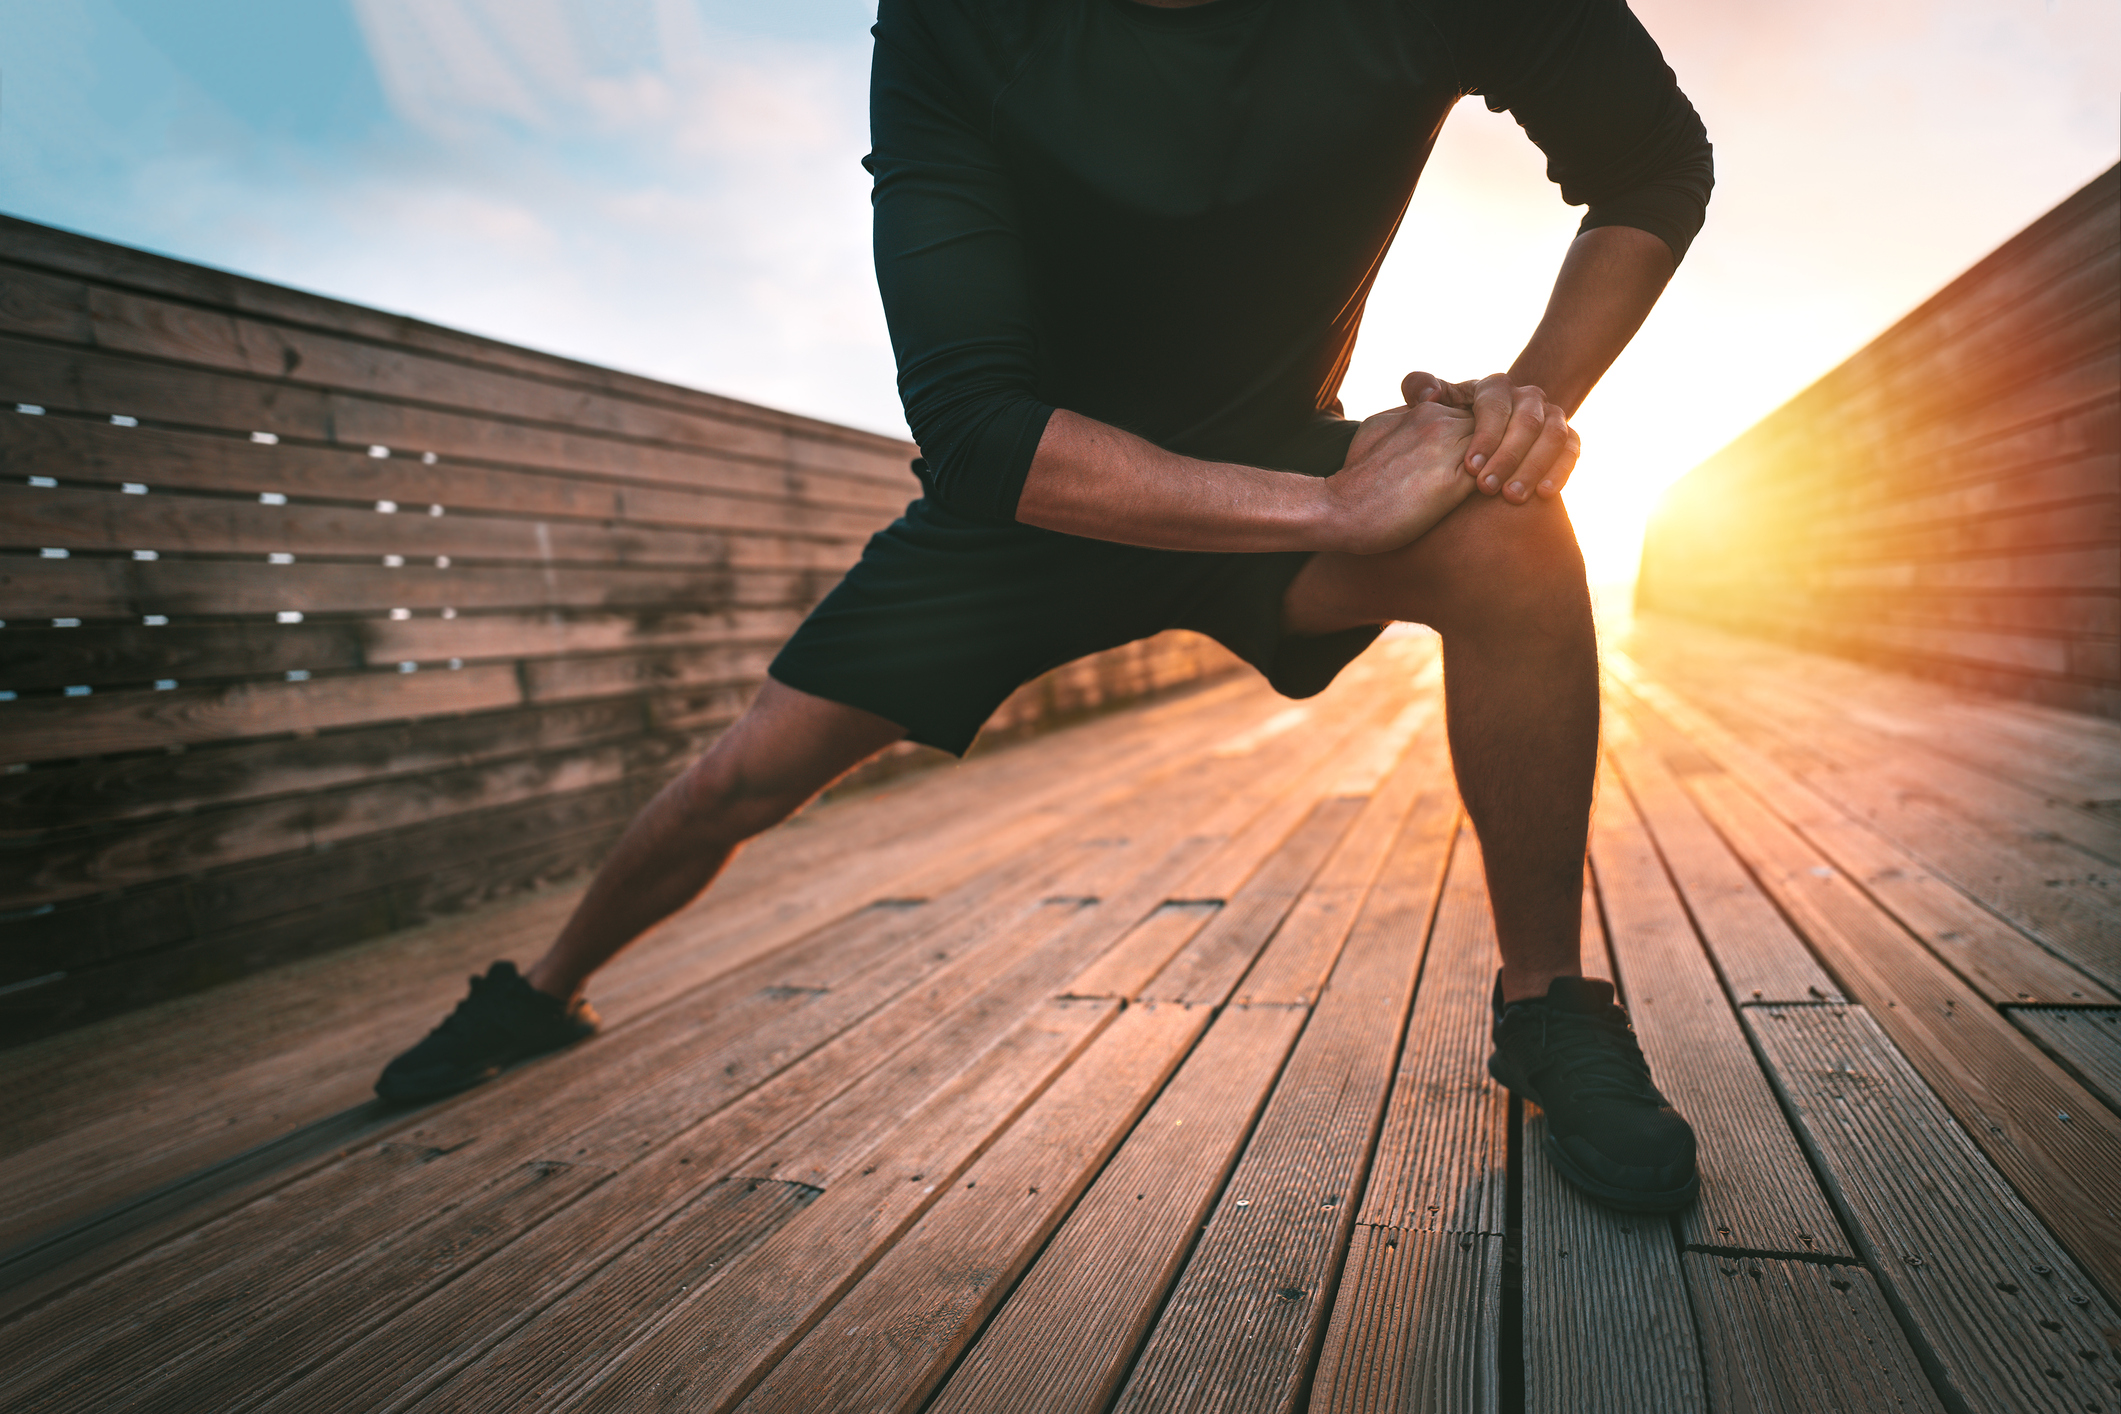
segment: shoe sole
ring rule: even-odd
[[[427,1085],[409,1084],[403,1081],[392,1083],[380,1076],[373,1089],[377,1097],[387,1103],[417,1103],[446,1098],[477,1087],[526,1062],[573,1046],[597,1034],[597,1027],[591,1027],[568,1039],[541,1049],[522,1052],[472,1077],[457,1077]]]
[[[1606,1208],[1630,1213],[1669,1214],[1683,1211],[1695,1202],[1701,1181],[1697,1172],[1685,1185],[1672,1190],[1650,1191],[1621,1188],[1598,1181],[1580,1167],[1559,1144],[1557,1138],[1549,1131],[1541,1147],[1560,1174],[1574,1187]],[[1547,1108],[1532,1086],[1515,1084],[1497,1069],[1492,1055],[1487,1066],[1490,1076],[1517,1097]]]

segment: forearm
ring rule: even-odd
[[[1573,414],[1643,323],[1677,267],[1672,251],[1658,236],[1627,226],[1604,226],[1583,233],[1570,245],[1540,324],[1507,375],[1514,384],[1539,386],[1549,400]]]
[[[1062,409],[1047,424],[1018,504],[1017,519],[1026,524],[1091,538],[1162,549],[1238,552],[1331,548],[1326,483],[1319,478],[1228,463],[1200,461],[1161,449],[1139,437]]]

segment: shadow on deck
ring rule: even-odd
[[[817,807],[754,846],[704,906],[660,929],[597,982],[606,1034],[452,1101],[408,1113],[365,1100],[375,1069],[449,1006],[466,971],[541,948],[575,896],[563,889],[282,969],[6,1053],[0,1403],[19,1410],[1039,1409],[2121,1410],[2121,1118],[2121,726],[1948,690],[1667,621],[1610,643],[1606,753],[1587,885],[1586,958],[1620,983],[1661,1083],[1703,1136],[1703,1198],[1677,1221],[1612,1215],[1562,1187],[1540,1152],[1541,1117],[1513,1108],[1483,1074],[1493,943],[1477,850],[1450,783],[1433,639],[1391,635],[1318,700],[1291,706],[1254,681],[1228,682]]]

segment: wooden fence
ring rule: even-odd
[[[1637,604],[1969,686],[2087,712],[2121,717],[2121,167],[2076,193],[1671,489],[1649,528]]]
[[[647,796],[742,709],[782,639],[916,490],[907,443],[559,358],[0,217],[0,878],[0,1039],[15,1040],[461,908],[592,865]],[[1015,729],[1230,666],[1220,648],[1190,635],[1168,635],[1064,669],[1013,698],[997,720]]]

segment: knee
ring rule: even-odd
[[[1441,610],[1435,627],[1444,634],[1502,632],[1518,637],[1588,638],[1591,632],[1590,605],[1582,556],[1564,508],[1557,502],[1537,502],[1519,507],[1481,496],[1430,532],[1438,540],[1433,568],[1439,592],[1434,596]]]
[[[672,784],[673,805],[681,812],[687,831],[700,838],[723,844],[739,844],[788,818],[806,802],[807,796],[760,777],[756,771],[747,770],[743,752],[726,738],[688,766]]]

